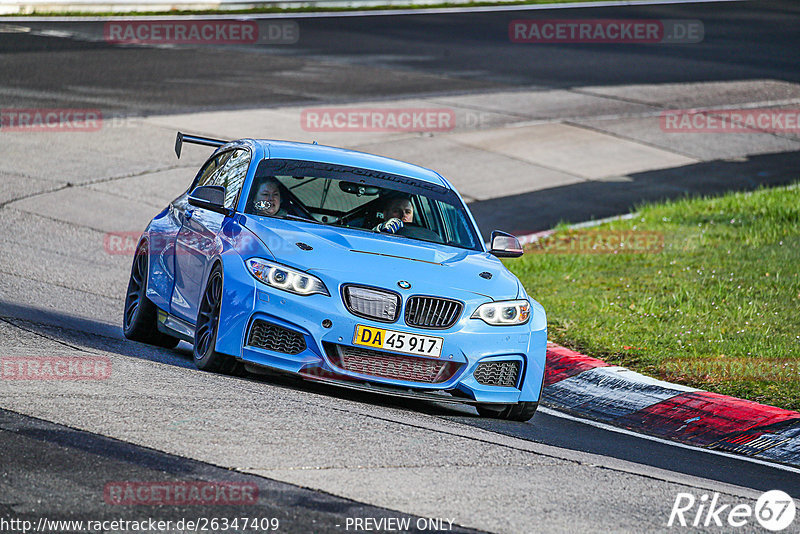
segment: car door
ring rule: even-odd
[[[175,249],[175,284],[170,309],[172,314],[191,323],[195,322],[205,277],[209,264],[218,254],[220,245],[218,237],[226,216],[212,211],[187,205],[183,213],[181,230],[177,233]],[[205,170],[195,185],[217,185],[226,187],[225,206],[231,209],[235,208],[237,198],[248,169],[250,154],[247,149],[241,148],[220,153],[207,163],[209,167],[213,165],[213,170]]]

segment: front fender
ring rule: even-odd
[[[219,260],[223,266],[223,293],[219,326],[217,335],[216,348],[217,352],[240,358],[245,339],[247,322],[255,307],[256,289],[256,282],[247,269],[241,257],[235,251],[226,254],[222,254]]]
[[[249,230],[238,224],[237,219],[226,222],[220,234],[221,252],[215,260],[209,263],[209,268],[203,279],[207,280],[213,265],[221,264],[223,271],[223,293],[221,305],[220,320],[216,343],[216,351],[239,358],[245,341],[247,322],[255,307],[256,289],[256,282],[244,263],[244,259],[255,256],[269,256],[263,244]]]
[[[531,307],[531,334],[529,340],[527,352],[527,360],[525,368],[525,375],[522,385],[520,397],[520,401],[539,402],[542,392],[545,373],[547,342],[547,323],[545,309],[536,301],[528,296]]]
[[[529,302],[531,305],[531,322],[530,320],[531,331],[538,331],[547,329],[546,313],[542,305],[535,300],[527,296]]]
[[[170,209],[168,206],[152,219],[141,236],[139,247],[143,241],[147,242],[149,257],[148,266],[147,297],[158,307],[164,310],[169,310],[175,278],[174,249],[175,240],[180,227],[173,219],[170,214]]]

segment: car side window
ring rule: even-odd
[[[206,185],[216,169],[218,168],[218,157],[214,157],[207,162],[199,174],[195,187]]]
[[[415,195],[413,202],[415,210],[414,216],[416,221],[422,226],[431,229],[442,237],[444,236],[441,226],[429,199]]]
[[[198,174],[192,189],[196,187],[208,185],[214,185],[215,176],[228,159],[229,159],[233,151],[227,151],[216,155],[209,159]]]
[[[231,209],[235,208],[236,200],[244,182],[250,162],[250,154],[249,150],[243,149],[238,149],[227,153],[227,156],[220,166],[218,172],[214,172],[211,179],[205,185],[216,185],[225,187],[226,191],[224,206]]]
[[[453,206],[445,203],[440,203],[442,214],[446,222],[445,226],[447,233],[447,240],[450,242],[458,242],[464,244],[470,248],[474,248],[476,244],[473,238],[473,233],[468,230],[469,224],[463,211],[457,209]]]
[[[218,167],[218,156],[215,156],[206,161],[206,162],[197,174],[189,187],[184,193],[172,201],[171,205],[176,209],[183,210],[187,208],[188,204],[188,196],[197,186],[207,185],[208,181]]]

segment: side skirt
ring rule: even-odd
[[[193,344],[194,340],[195,325],[174,316],[164,311],[159,309],[158,314],[157,327],[160,332],[173,336]]]

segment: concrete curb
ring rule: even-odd
[[[595,359],[551,343],[548,347],[543,404],[549,407],[637,432],[694,446],[723,451],[800,467],[800,413],[653,379],[622,367],[612,366],[601,360]]]

